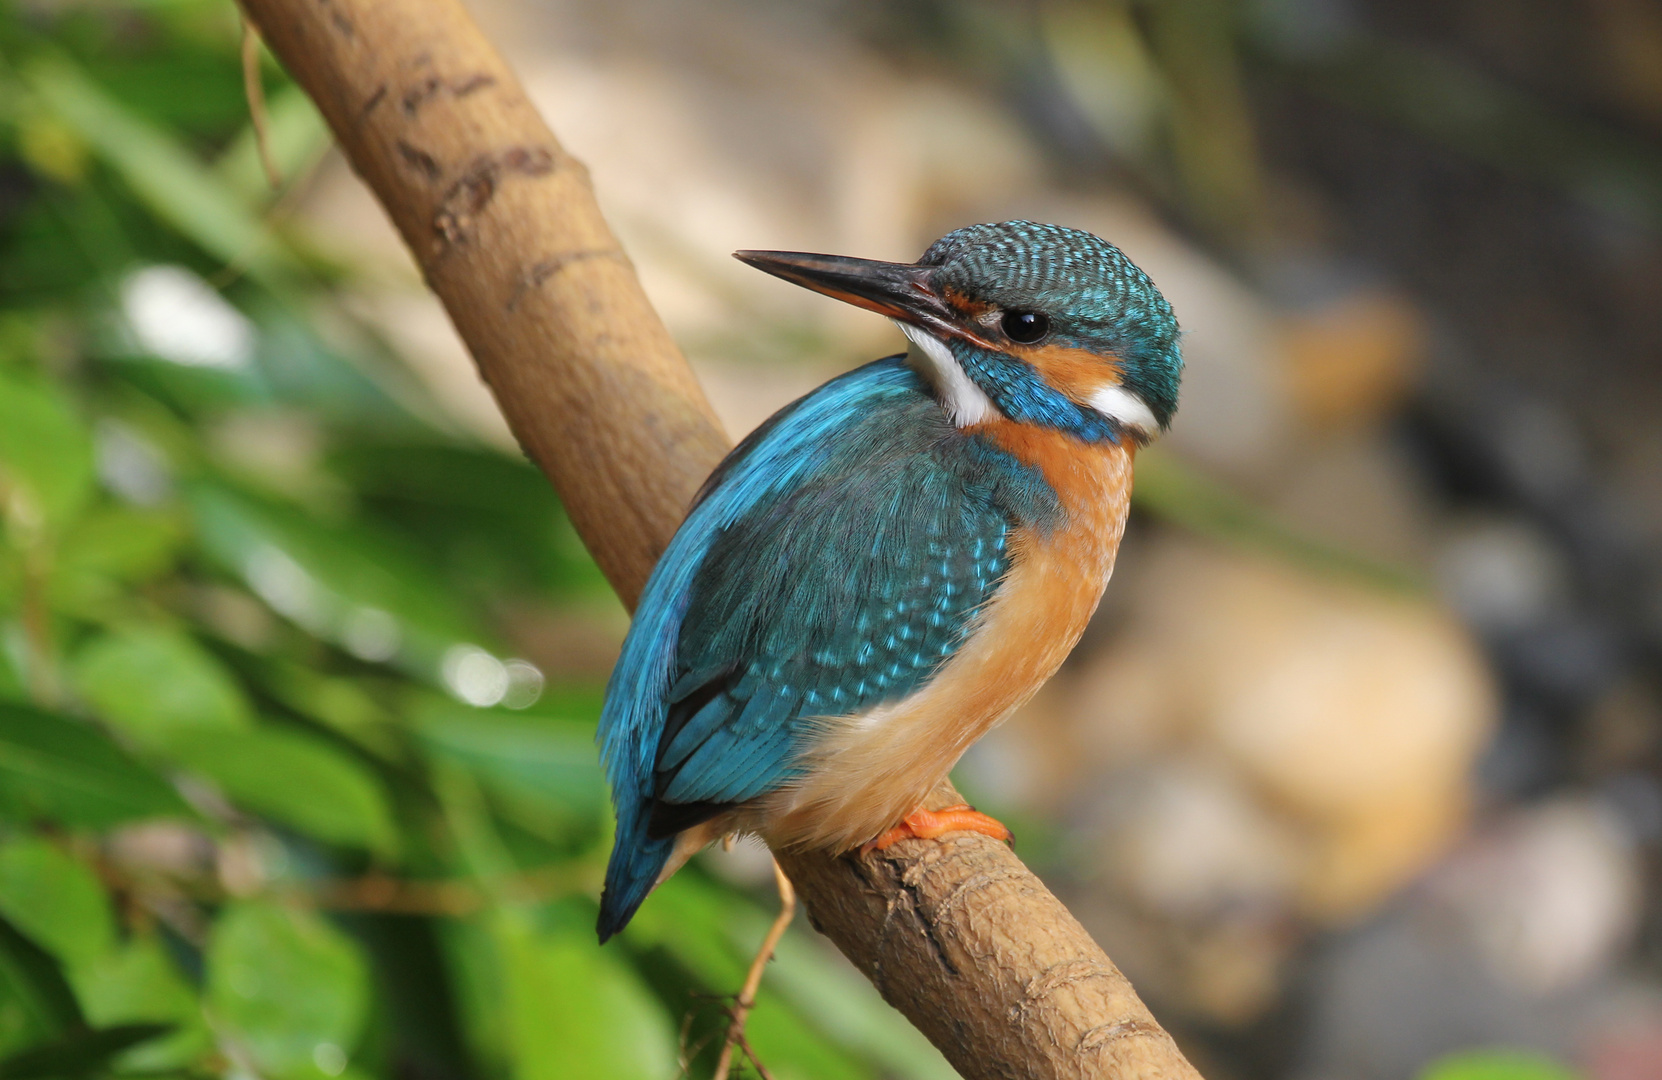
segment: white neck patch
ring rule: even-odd
[[[1139,396],[1119,385],[1108,385],[1092,393],[1088,403],[1090,407],[1127,429],[1132,429],[1146,441],[1159,433],[1159,424],[1150,408]]]
[[[954,424],[959,427],[973,426],[996,414],[996,408],[982,389],[969,378],[944,342],[926,330],[908,323],[892,320],[914,346],[909,355],[915,366],[921,366],[931,375],[943,404]]]

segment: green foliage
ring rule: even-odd
[[[194,988],[173,963],[160,939],[153,933],[133,938],[76,971],[74,986],[89,1023],[97,1027],[108,1028],[149,1023],[167,1028],[166,1033],[120,1055],[122,1068],[140,1072],[179,1068],[202,1058],[212,1048],[211,1036]]]
[[[0,7],[0,1077],[115,1076],[365,1078],[401,1074],[534,1080],[674,1077],[685,1055],[695,1077],[713,1064],[724,996],[736,993],[773,903],[690,867],[647,906],[637,927],[603,951],[592,932],[611,819],[593,742],[603,671],[544,687],[503,613],[615,618],[616,605],[541,476],[522,460],[459,435],[375,334],[338,299],[352,271],[276,215],[242,100],[236,9],[224,0]],[[752,1043],[779,1078],[949,1077],[935,1051],[806,932],[787,937],[751,1020]],[[290,177],[325,153],[328,135],[310,102],[268,65],[269,150]]]
[[[316,914],[263,902],[232,904],[217,921],[207,948],[207,1008],[262,1074],[291,1077],[340,1074],[348,1050],[357,1045],[368,1012],[368,967],[354,943]]]
[[[104,828],[132,819],[161,815],[184,815],[188,809],[174,789],[156,774],[140,766],[114,742],[91,726],[22,705],[0,701],[0,820],[21,823],[40,819],[68,826]]]
[[[92,443],[61,391],[42,380],[22,373],[0,372],[0,485],[8,503],[8,515],[23,528],[44,529],[60,525],[82,507],[91,492],[93,478]]]
[[[75,683],[83,698],[100,717],[141,745],[164,746],[195,730],[244,731],[253,723],[249,705],[239,686],[213,657],[183,636],[151,627],[95,637],[76,657],[74,665]]]
[[[326,743],[304,733],[269,727],[250,731],[199,730],[182,734],[169,747],[175,762],[210,779],[238,805],[320,840],[390,856],[397,851],[397,835],[382,787],[371,773]]]
[[[552,926],[539,926],[516,913],[504,913],[492,930],[503,961],[503,994],[509,1040],[516,1058],[530,1065],[520,1074],[526,1080],[648,1080],[673,1075],[676,1049],[668,1016],[642,980],[614,952],[598,950],[591,944],[588,921],[556,920]]]
[[[1577,1073],[1553,1058],[1534,1051],[1502,1048],[1485,1048],[1462,1051],[1439,1058],[1420,1072],[1419,1080],[1577,1080]]]
[[[70,969],[87,966],[111,950],[116,935],[109,903],[95,876],[87,867],[42,838],[22,836],[0,846],[0,912],[12,925],[60,958]]]

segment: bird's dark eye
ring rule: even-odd
[[[1048,334],[1050,326],[1048,317],[1040,313],[1013,311],[1007,311],[1002,317],[1001,328],[1008,337],[1018,343],[1031,344],[1040,340]]]

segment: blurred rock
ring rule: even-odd
[[[1245,907],[1262,907],[1280,904],[1296,885],[1298,850],[1293,837],[1241,782],[1240,777],[1220,763],[1178,758],[1122,779],[1108,787],[1113,805],[1103,809],[1112,827],[1098,856],[1105,871],[1142,905],[1180,920],[1200,920]]]
[[[1378,289],[1360,289],[1308,310],[1291,313],[1283,319],[1281,344],[1289,372],[1292,398],[1303,422],[1316,431],[1374,425],[1403,401],[1424,358],[1426,332],[1420,312],[1403,295]]]
[[[1474,1047],[1533,1049],[1564,1059],[1575,1046],[1575,1032],[1587,1003],[1580,995],[1538,997],[1499,979],[1478,957],[1465,925],[1434,906],[1413,899],[1392,907],[1355,930],[1324,942],[1309,961],[1301,989],[1300,1044],[1291,1074],[1297,1080],[1400,1080],[1417,1075],[1427,1064],[1443,1055]]]
[[[1125,629],[1076,666],[1001,738],[1042,746],[1038,760],[1059,764],[1056,771],[1029,781],[1072,821],[1084,874],[1110,887],[1098,907],[1105,933],[1125,918],[1164,927],[1176,944],[1150,950],[1150,970],[1130,972],[1168,985],[1184,1007],[1235,1024],[1272,1000],[1286,951],[1299,936],[1290,927],[1352,922],[1371,911],[1431,865],[1461,835],[1472,800],[1469,774],[1495,723],[1495,693],[1481,655],[1460,626],[1427,600],[1388,594],[1259,557],[1165,534],[1144,535],[1135,575],[1121,581],[1116,617]],[[1237,990],[1224,994],[1198,975],[1214,949],[1230,953]]]
[[[1493,698],[1480,658],[1464,634],[1436,609],[1332,587],[1273,568],[1216,566],[1211,581],[1196,581],[1195,589],[1208,597],[1216,620],[1227,624],[1207,632],[1206,642],[1227,652],[1223,657],[1188,657],[1197,678],[1213,678],[1200,737],[1218,748],[1272,798],[1303,817],[1334,820],[1375,812],[1424,792],[1457,789],[1491,725]]]
[[[1535,624],[1566,604],[1569,592],[1569,568],[1561,550],[1537,528],[1518,518],[1473,519],[1451,523],[1436,558],[1435,570],[1442,593],[1455,608],[1478,629],[1491,632],[1512,632]]]
[[[1293,926],[1270,910],[1248,907],[1217,913],[1200,922],[1173,922],[1107,889],[1061,886],[1059,893],[1082,923],[1109,953],[1167,1024],[1184,1017],[1199,1018],[1211,1026],[1240,1028],[1262,1017],[1281,994],[1291,947],[1298,939]]]
[[[1417,570],[1426,567],[1432,559],[1435,530],[1434,505],[1424,481],[1399,443],[1377,428],[1336,431],[1289,457],[1281,468],[1267,502],[1289,526],[1338,547],[1388,564]]]
[[[1430,880],[1430,894],[1458,915],[1496,978],[1529,992],[1543,995],[1572,988],[1602,973],[1637,929],[1642,904],[1641,875],[1636,844],[1623,819],[1600,801],[1570,797],[1518,812],[1477,837]]]
[[[1421,867],[1458,828],[1466,799],[1466,775],[1493,725],[1494,695],[1481,658],[1463,632],[1434,607],[1299,572],[1281,564],[1182,541],[1169,541],[1132,584],[1131,634],[1081,675],[1073,688],[1080,747],[1102,767],[1124,767],[1125,760],[1163,749],[1166,754],[1217,756],[1298,834],[1302,857],[1298,903],[1309,914],[1341,919],[1367,908]]]
[[[1662,703],[1653,689],[1637,677],[1629,677],[1613,686],[1592,705],[1584,719],[1585,735],[1580,748],[1580,760],[1576,764],[1587,776],[1618,776],[1625,770],[1641,768],[1656,750],[1658,737],[1662,732]]]
[[[1503,816],[1451,854],[1426,882],[1368,924],[1320,946],[1303,986],[1305,1039],[1295,1076],[1325,1080],[1390,1080],[1415,1074],[1429,1061],[1453,1050],[1499,1046],[1534,1049],[1568,1061],[1582,1056],[1595,1076],[1655,1075],[1627,1072],[1658,1031],[1654,989],[1635,994],[1609,979],[1609,969],[1635,928],[1639,898],[1636,850],[1621,819],[1600,799],[1572,796]]]

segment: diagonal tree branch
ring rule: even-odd
[[[521,444],[554,484],[584,540],[617,592],[632,607],[696,488],[730,445],[686,363],[652,308],[598,209],[586,169],[561,148],[506,65],[456,0],[243,0],[245,9],[275,54],[317,103],[350,161],[385,208],[465,341]],[[782,859],[818,930],[827,935],[967,1078],[1173,1077],[1199,1078],[1103,951],[1007,847],[977,835],[959,834],[939,842],[907,841],[863,859],[802,855]],[[940,805],[958,800],[944,785]]]

